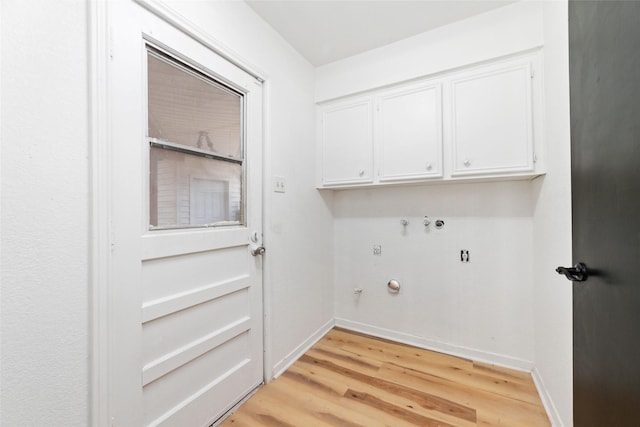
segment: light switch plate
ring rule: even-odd
[[[286,182],[284,177],[282,176],[273,176],[273,191],[279,193],[285,193],[286,187]]]

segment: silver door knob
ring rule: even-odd
[[[260,246],[253,249],[251,250],[251,254],[254,256],[262,255],[264,254],[266,250],[264,246]]]

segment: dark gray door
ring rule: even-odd
[[[569,31],[572,163],[573,251],[574,262],[585,262],[590,273],[588,280],[573,283],[574,323],[574,418],[576,427],[590,426],[607,427],[640,426],[640,2],[597,1],[593,2],[579,0],[569,2]]]

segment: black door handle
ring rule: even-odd
[[[570,268],[560,266],[556,268],[556,272],[560,274],[564,274],[568,280],[581,282],[586,281],[588,277],[588,272],[587,267],[584,263],[580,262],[573,267],[568,267]]]

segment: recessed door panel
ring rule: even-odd
[[[493,66],[488,70],[480,70],[452,82],[452,134],[453,164],[452,175],[501,173],[529,171],[533,169],[533,145],[531,67],[528,62],[514,65]]]
[[[373,147],[372,102],[368,100],[333,107],[322,112],[322,151],[323,159],[322,163],[323,183],[328,185],[343,183],[363,183],[372,182],[373,176]]]
[[[251,347],[250,342],[251,336],[245,330],[216,347],[182,364],[177,366],[166,374],[144,386],[143,399],[144,425],[165,425],[170,426],[193,425],[202,426],[210,420],[200,411],[194,411],[193,406],[207,405],[217,406],[219,402],[211,398],[217,393],[224,401],[236,396],[242,389],[239,385],[240,381],[234,384],[231,377],[241,375],[250,362]],[[174,421],[180,418],[190,420],[185,424],[179,424]]]
[[[380,158],[380,180],[384,181],[417,179],[442,176],[442,129],[441,90],[439,85],[414,88],[385,96],[380,99],[379,141],[381,153]]]

